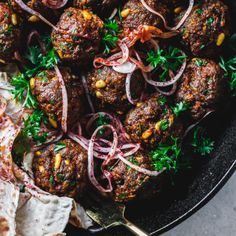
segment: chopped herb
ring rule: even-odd
[[[165,119],[163,120],[161,120],[160,123],[160,128],[162,131],[166,131],[168,129],[169,125],[169,121]]]
[[[97,127],[105,125],[110,124],[111,121],[110,118],[105,115],[102,115],[100,114],[95,123],[96,124],[96,128]],[[102,129],[98,132],[101,137],[104,133],[105,131],[106,130]]]
[[[214,21],[214,18],[213,17],[209,17],[207,20],[207,23],[208,27],[211,27]]]
[[[158,101],[161,106],[164,106],[166,104],[167,100],[165,96],[160,96],[160,99],[159,97]]]
[[[232,95],[235,96],[236,96],[236,56],[233,57],[228,60],[225,60],[225,59],[221,57],[220,60],[220,64],[219,62],[220,67],[224,70],[225,74],[224,73],[225,77],[229,79],[229,87],[232,92]]]
[[[55,182],[53,176],[51,175],[49,179],[49,183],[52,185],[55,185]]]
[[[205,156],[209,154],[213,151],[214,147],[214,141],[213,141],[208,137],[205,136],[205,130],[203,128],[199,127],[194,130],[193,137],[191,144],[192,147],[194,148],[193,151],[200,154],[201,156]]]
[[[207,61],[203,59],[197,58],[194,59],[196,65],[200,67],[203,66],[205,66],[207,63]]]
[[[172,145],[168,146],[169,145],[161,145],[155,150],[150,152],[149,155],[151,159],[154,170],[159,171],[163,170],[164,168],[170,171],[176,172],[177,170],[177,161],[181,153],[181,149],[178,143],[178,139],[173,137],[172,136],[172,141],[173,141]]]
[[[121,33],[122,31],[119,27],[119,26],[116,20],[115,19],[111,20],[109,19],[105,19],[105,22],[107,23],[104,24],[105,28],[116,33]]]
[[[177,117],[182,113],[187,110],[188,110],[189,106],[190,105],[186,102],[184,101],[180,101],[182,102],[176,103],[177,104],[173,107],[172,108],[172,109],[174,113]]]
[[[76,181],[72,181],[68,184],[72,187],[76,186]]]
[[[118,37],[116,36],[111,35],[113,34],[108,33],[102,38],[105,49],[104,48],[104,53],[108,53],[112,50],[110,49],[116,47],[118,41]]]
[[[38,145],[43,143],[46,141],[48,134],[47,132],[42,132],[44,133],[40,134],[40,130],[41,124],[42,122],[46,124],[47,124],[47,119],[45,115],[42,111],[38,110],[35,110],[32,114],[27,117],[27,119],[24,119],[24,127],[22,130],[22,134],[24,138],[27,138],[32,137],[32,138]]]
[[[104,25],[106,29],[106,32],[102,39],[104,46],[104,53],[108,53],[112,50],[111,49],[116,47],[117,45],[118,40],[118,36],[117,35],[123,31],[120,29],[118,24],[116,20],[114,20],[106,19],[105,21],[106,23]]]
[[[163,70],[162,74],[160,75],[160,79],[161,81],[165,81],[169,73],[169,70],[176,71],[178,70],[183,63],[183,62],[186,57],[187,56],[182,55],[181,50],[177,48],[171,46],[165,51],[161,49],[160,49],[155,52],[156,51],[149,51],[147,54],[147,62],[151,64],[154,67],[161,66]]]
[[[24,106],[28,108],[36,108],[38,105],[38,103],[32,94],[30,87],[29,81],[25,78],[24,74],[20,74],[18,75],[13,77],[11,81],[10,82],[13,87],[14,85],[14,90],[12,90],[13,96],[14,94],[14,99],[16,99],[20,101],[21,102],[23,102],[24,99],[23,107]]]
[[[58,143],[56,144],[55,145],[54,152],[58,152],[58,151],[63,149],[66,148],[66,144],[62,143]]]
[[[202,15],[203,11],[204,10],[200,8],[196,10],[196,13],[200,15]]]

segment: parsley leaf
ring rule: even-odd
[[[66,148],[66,144],[62,143],[58,143],[56,144],[55,145],[54,152],[58,152],[58,151],[63,149]]]
[[[195,153],[199,153],[201,156],[205,156],[209,154],[213,151],[214,147],[214,141],[212,141],[208,136],[207,138],[204,134],[205,130],[203,128],[199,127],[194,130],[193,137],[191,144],[192,148],[193,146],[193,150]]]
[[[104,125],[110,124],[111,122],[110,118],[109,118],[105,115],[99,114],[99,116],[96,121],[95,123],[96,127],[98,127]],[[102,129],[98,132],[101,137],[104,133],[105,131],[106,130]]]
[[[47,119],[45,115],[42,111],[38,110],[35,110],[34,112],[25,119],[24,120],[24,127],[22,130],[22,134],[24,138],[27,138],[32,137],[33,140],[39,145],[45,142],[47,138],[48,134],[47,132],[44,132],[40,134],[40,130],[41,124],[42,122],[46,124],[47,124]]]
[[[147,54],[147,62],[151,64],[154,67],[161,66],[163,70],[162,74],[160,75],[160,79],[161,81],[165,81],[169,73],[169,70],[172,70],[174,72],[178,70],[183,63],[183,62],[186,57],[186,56],[181,54],[181,50],[177,48],[171,46],[165,51],[161,49],[160,49],[155,52],[156,51],[149,51]]]
[[[149,156],[151,159],[154,170],[159,171],[163,170],[164,168],[170,171],[176,172],[177,170],[177,161],[180,156],[181,152],[181,149],[178,143],[178,139],[173,137],[172,136],[172,141],[173,141],[172,145],[168,146],[169,145],[161,145],[155,150],[150,152],[149,155]]]
[[[181,113],[182,113],[187,110],[188,110],[189,106],[189,104],[187,102],[183,101],[180,102],[175,104],[174,108],[173,106],[172,109],[173,111],[177,118]]]
[[[32,94],[30,87],[29,81],[26,79],[24,74],[20,74],[18,75],[13,77],[10,82],[13,87],[14,85],[14,90],[12,90],[12,94],[14,95],[14,99],[18,99],[21,103],[24,100],[23,106],[27,107],[28,108],[36,108],[38,105],[38,103]],[[25,100],[23,99],[25,98]]]
[[[219,62],[220,67],[224,70],[225,74],[224,73],[225,77],[229,78],[229,87],[232,92],[233,96],[236,96],[236,56],[233,57],[226,61],[225,59],[221,57],[220,60],[220,64]]]
[[[119,39],[117,35],[123,31],[120,29],[118,24],[116,20],[105,19],[106,23],[104,25],[106,29],[106,32],[102,38],[102,41],[104,45],[104,49],[105,48],[103,53],[110,53],[111,49],[116,47]]]
[[[115,19],[111,20],[109,19],[105,19],[105,23],[106,22],[104,25],[107,29],[112,31],[116,33],[121,33],[122,31],[119,27],[119,26],[116,20]]]

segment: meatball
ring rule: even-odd
[[[156,148],[159,144],[168,143],[170,140],[171,136],[180,137],[184,128],[178,118],[174,116],[174,114],[171,109],[167,106],[166,102],[163,102],[163,97],[158,94],[154,94],[149,98],[141,104],[138,104],[138,106],[130,111],[126,116],[125,125],[126,130],[132,140],[135,142],[141,143],[144,147],[152,148]]]
[[[149,198],[154,195],[161,186],[162,181],[161,175],[157,178],[149,176],[132,169],[122,162],[119,162],[117,166],[111,172],[114,190],[113,191],[113,197],[115,201],[120,202],[127,202],[136,199],[145,199]],[[151,170],[152,168],[149,158],[146,154],[139,152],[130,158],[129,161],[141,167],[146,169]]]
[[[91,94],[95,95],[98,100],[104,105],[110,105],[111,108],[116,110],[123,111],[127,109],[130,105],[127,99],[125,85],[127,75],[117,72],[110,67],[105,66],[100,69],[94,69],[88,73],[87,80],[89,89]],[[139,96],[141,92],[142,86],[142,77],[140,71],[135,71],[132,76],[131,86],[132,96],[134,98]]]
[[[52,10],[46,6],[43,2],[43,0],[28,0],[24,1],[30,8],[42,14],[43,15],[48,17],[51,18],[52,14]],[[20,14],[24,16],[28,16],[31,17],[31,15],[30,15],[24,11],[22,9],[15,1],[16,0],[9,0],[10,3],[14,10]],[[34,22],[38,18],[33,17],[28,20]]]
[[[190,15],[185,22],[181,29],[181,34],[182,40],[184,45],[189,48],[193,55],[198,56],[213,56],[218,50],[223,43],[225,37],[229,34],[228,25],[228,7],[220,1],[209,1],[205,3],[196,6]]]
[[[74,6],[82,9],[83,8],[90,8],[96,13],[99,15],[103,16],[107,16],[111,13],[115,6],[119,6],[118,5],[120,2],[120,0],[74,0]]]
[[[191,116],[194,120],[198,120],[204,116],[209,110],[215,109],[217,105],[220,101],[222,97],[225,93],[226,87],[226,81],[224,78],[224,74],[219,65],[211,60],[207,59],[193,58],[188,64],[182,78],[181,82],[177,91],[176,96],[178,101],[184,101],[191,105]]]
[[[62,15],[57,25],[60,31],[54,29],[52,33],[52,42],[54,47],[58,53],[59,57],[66,62],[72,62],[77,65],[86,64],[98,51],[100,46],[101,40],[101,31],[103,27],[103,23],[101,19],[87,10],[82,10],[74,8],[68,8]]]
[[[51,123],[55,129],[61,121],[62,117],[62,92],[60,88],[60,84],[57,76],[55,70],[48,70],[42,72],[30,81],[32,93],[36,98],[39,103],[40,109],[44,111],[48,115],[50,123]],[[66,86],[68,98],[68,125],[70,126],[74,124],[78,119],[83,112],[84,92],[83,87],[78,77],[72,74],[69,68],[61,68],[61,72]]]
[[[124,6],[123,10],[121,13],[122,17],[123,15],[122,24],[124,28],[136,29],[138,26],[143,25],[149,25],[157,27],[162,27],[162,23],[161,18],[156,15],[149,12],[142,4],[139,0],[129,0]],[[169,12],[167,4],[168,1],[164,0],[157,1],[155,0],[147,0],[146,3],[153,9],[157,11],[161,14],[166,18],[168,16]]]
[[[21,19],[14,13],[10,5],[0,2],[0,58],[1,62],[5,62],[10,61],[13,57],[15,52],[19,46],[19,44],[21,36],[21,31],[20,27],[21,23]]]
[[[87,155],[86,151],[80,145],[75,143],[68,139],[56,143],[48,146],[42,150],[35,152],[33,163],[33,171],[35,179],[35,184],[39,187],[48,192],[54,194],[61,196],[66,196],[74,198],[80,197],[84,192],[88,183],[87,178]]]

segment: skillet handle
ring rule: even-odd
[[[139,228],[135,225],[129,221],[125,219],[124,220],[122,223],[123,227],[124,226],[131,232],[135,235],[138,236],[149,236],[149,234],[141,229]]]

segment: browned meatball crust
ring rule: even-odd
[[[96,13],[99,15],[104,16],[108,16],[109,13],[111,13],[115,6],[119,6],[117,5],[122,1],[120,0],[74,0],[74,6],[82,9],[83,8],[90,8]]]
[[[160,102],[160,96],[157,94],[153,95],[141,104],[138,104],[138,106],[130,111],[126,116],[125,125],[126,130],[132,140],[135,142],[141,143],[144,147],[152,148],[156,148],[160,144],[169,142],[171,136],[180,137],[183,131],[183,127],[172,111],[167,105]]]
[[[123,12],[125,9],[128,13],[128,15],[125,14],[125,16],[122,20],[122,24],[124,28],[136,29],[138,26],[143,25],[149,25],[157,27],[162,27],[162,22],[160,18],[146,9],[139,0],[130,0],[123,6]],[[168,1],[164,0],[157,1],[155,0],[147,0],[146,3],[153,9],[157,11],[162,14],[165,18],[168,16],[169,12],[167,4]]]
[[[52,35],[52,42],[54,47],[58,53],[59,56],[63,61],[72,62],[76,64],[86,64],[89,59],[93,58],[98,51],[100,46],[101,40],[101,31],[103,27],[103,23],[101,19],[97,16],[87,10],[82,10],[74,8],[69,8],[65,10],[56,26],[56,27],[60,29],[60,32],[53,30]]]
[[[4,3],[0,2],[0,59],[2,62],[6,61],[10,61],[13,57],[15,52],[19,46],[19,44],[21,36],[21,30],[20,28],[21,20],[18,16],[18,15],[14,13],[11,6],[6,3]]]
[[[51,19],[53,14],[53,11],[43,3],[43,0],[25,0],[24,2],[32,9],[38,12],[46,17],[48,18],[46,19]],[[23,10],[22,9],[15,1],[16,0],[8,0],[15,11],[23,16],[31,17],[31,15],[27,13]]]
[[[125,85],[126,78],[126,74],[124,74],[117,72],[110,67],[105,66],[100,69],[94,69],[88,73],[87,80],[89,89],[92,94],[104,105],[110,105],[114,109],[121,111],[126,110],[130,105],[127,99]],[[142,89],[142,81],[143,81],[141,73],[139,71],[135,71],[132,76],[131,86],[132,96],[133,98],[137,98],[140,94]]]
[[[189,48],[193,55],[198,56],[211,56],[215,54],[223,43],[225,37],[229,35],[228,14],[228,7],[220,1],[208,1],[207,3],[201,4],[196,6],[184,24],[181,29],[181,35],[184,46],[185,44]]]
[[[111,171],[114,190],[113,191],[113,197],[115,201],[120,202],[126,202],[131,201],[135,199],[144,199],[148,198],[154,194],[155,194],[156,190],[160,187],[162,182],[160,177],[156,178],[143,174],[132,169],[122,162],[119,162],[117,166]],[[146,154],[139,152],[133,156],[128,160],[137,165],[146,169],[151,170],[152,168],[149,158]]]
[[[191,105],[190,113],[193,119],[197,120],[203,117],[208,111],[216,108],[218,104],[222,97],[225,93],[226,87],[226,82],[223,72],[218,64],[211,60],[207,59],[193,58],[188,64],[184,73],[176,95],[178,101],[184,101]]]
[[[39,103],[40,108],[47,114],[50,119],[50,123],[54,125],[54,129],[60,124],[62,116],[62,93],[59,81],[55,71],[53,70],[48,70],[41,73],[31,80],[31,87],[33,95],[34,95]],[[84,92],[83,87],[78,77],[72,74],[71,70],[66,68],[60,68],[66,86],[68,98],[68,125],[70,126],[74,124],[79,118],[83,113]]]
[[[61,196],[66,196],[70,197],[75,198],[81,197],[86,188],[87,183],[87,155],[86,151],[79,145],[75,143],[68,139],[67,139],[55,144],[49,145],[44,149],[36,152],[34,157],[33,164],[33,171],[35,179],[35,184],[39,187],[48,192],[54,194]],[[57,150],[59,144],[63,148]]]

